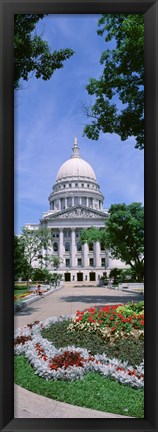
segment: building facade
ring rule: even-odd
[[[51,231],[51,245],[48,253],[60,257],[60,264],[57,271],[61,274],[65,282],[74,281],[82,282],[87,281],[98,281],[102,275],[108,274],[111,268],[118,267],[125,267],[120,261],[111,259],[107,250],[99,242],[95,242],[89,245],[86,242],[83,246],[80,241],[80,233],[82,229],[94,226],[99,229],[105,228],[106,219],[108,218],[108,211],[103,208],[104,197],[97,182],[95,172],[88,162],[81,158],[79,148],[77,142],[77,138],[75,138],[71,157],[63,163],[58,171],[55,184],[49,197],[49,201],[50,209],[43,214],[40,224],[35,225],[31,224],[24,225],[29,229],[38,228],[41,226],[46,227]],[[48,265],[47,270],[54,272],[54,269]]]

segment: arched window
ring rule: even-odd
[[[56,252],[58,251],[58,243],[55,242],[53,245],[53,249],[55,253]]]
[[[70,244],[71,243],[67,242],[65,244],[65,251],[68,252],[70,251]]]

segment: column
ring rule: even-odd
[[[86,243],[84,243],[83,248],[83,265],[84,267],[88,267],[88,244]]]
[[[71,233],[71,267],[75,267],[76,265],[76,251],[75,236],[75,230],[76,229],[72,228]]]
[[[86,199],[86,205],[88,208],[88,196]]]
[[[79,197],[79,203],[81,206],[81,197]]]
[[[74,197],[72,197],[72,206],[74,206]]]
[[[59,256],[62,261],[61,260],[60,267],[63,267],[64,264],[63,259],[63,228],[60,228],[59,231]]]
[[[106,248],[105,253],[105,259],[106,263],[105,267],[108,268],[109,266],[109,252]]]
[[[65,210],[67,207],[67,198],[65,198]]]
[[[61,210],[61,199],[59,199],[59,210]]]
[[[100,244],[97,240],[97,242],[95,242],[95,267],[100,267],[101,263],[100,265]]]

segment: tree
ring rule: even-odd
[[[83,243],[87,242],[89,245],[94,242],[99,241],[101,242],[102,240],[102,231],[93,226],[89,228],[81,230],[80,235],[80,239],[81,243]]]
[[[30,271],[30,267],[24,254],[24,247],[21,243],[20,238],[16,236],[14,236],[14,280],[16,281],[20,278],[24,280],[25,278],[25,281],[28,277]]]
[[[22,234],[20,238],[20,242],[23,248],[24,252],[25,259],[26,259],[30,269],[27,280],[29,281],[33,268],[32,266],[33,262],[37,261],[39,263],[42,259],[43,255],[42,253],[42,249],[44,249],[47,256],[47,251],[49,247],[50,237],[50,233],[48,229],[46,228],[41,228],[37,230],[28,230],[30,229],[24,227],[22,230]]]
[[[109,274],[109,278],[112,279],[113,279],[113,283],[116,284],[120,282],[120,278],[122,271],[122,269],[115,268],[111,269],[111,270]]]
[[[58,256],[54,255],[56,256],[52,256],[50,261],[55,269],[57,270],[60,264],[63,260],[64,259],[62,259]]]
[[[59,282],[62,278],[62,275],[57,273],[53,273],[51,276],[51,281],[55,286],[58,284],[58,280]]]
[[[110,206],[109,213],[109,218],[107,219],[105,229],[101,230],[98,230],[98,236],[97,234],[96,229],[91,228],[91,230],[83,230],[81,235],[81,239],[82,243],[86,242],[90,243],[90,241],[98,240],[103,242],[106,248],[110,250],[112,257],[119,259],[124,262],[128,265],[130,265],[137,278],[138,282],[142,280],[144,275],[144,209],[140,203],[133,203],[129,205],[123,204],[114,204]]]
[[[136,140],[135,148],[144,149],[144,19],[143,14],[122,15],[108,14],[103,16],[98,22],[99,28],[97,32],[101,36],[105,35],[105,42],[111,42],[110,48],[105,50],[102,54],[100,62],[104,67],[103,72],[99,79],[91,78],[89,83],[86,88],[89,94],[96,98],[93,105],[89,107],[84,107],[84,111],[88,117],[92,119],[90,124],[86,125],[84,129],[84,135],[91,139],[98,140],[100,132],[107,133],[115,133],[119,135],[124,142],[129,136],[134,136]],[[115,101],[118,96],[119,103]]]
[[[107,226],[105,232],[105,240],[106,244],[110,250],[112,256],[123,261],[130,266],[135,272],[137,276],[138,280],[142,280],[144,273],[144,209],[140,203],[133,203],[129,205],[123,204],[116,204],[111,206],[109,210],[110,216],[107,222]]]
[[[32,280],[34,281],[38,281],[42,282],[43,281],[48,281],[48,283],[51,279],[52,275],[47,269],[34,268],[36,269],[33,269],[32,274]]]
[[[47,42],[35,33],[35,29],[37,22],[45,16],[41,14],[38,15],[34,14],[16,14],[15,17],[15,26],[14,47],[15,69],[15,73],[14,88],[19,89],[21,79],[28,81],[31,72],[35,73],[35,78],[41,78],[44,80],[49,80],[54,72],[54,71],[63,67],[63,62],[72,56],[74,52],[73,50],[68,48],[57,51],[51,52]]]

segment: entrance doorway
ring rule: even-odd
[[[65,273],[64,277],[65,275],[65,282],[70,282],[71,280],[71,273],[67,272],[69,273]]]
[[[81,272],[79,273],[77,273],[77,281],[83,281],[83,273]]]
[[[96,280],[96,276],[95,272],[91,272],[89,273],[90,277],[90,281],[95,281]]]

